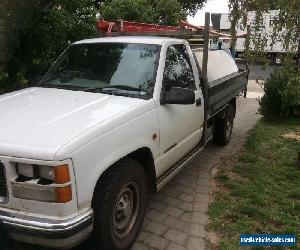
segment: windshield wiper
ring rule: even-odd
[[[54,88],[60,89],[75,90],[85,90],[85,88],[80,86],[69,85],[65,84],[49,84],[43,83],[37,86],[39,87]]]
[[[107,86],[102,88],[102,90],[113,89],[117,89],[122,90],[129,91],[144,92],[140,87],[138,88],[127,85],[110,85],[112,86]]]
[[[103,91],[118,90],[132,91],[137,92],[139,93],[139,96],[143,96],[144,95],[140,93],[145,93],[149,96],[150,94],[151,96],[151,94],[149,90],[142,89],[142,85],[141,85],[137,88],[138,87],[134,87],[127,85],[110,85],[112,86],[107,86],[102,88],[101,90]]]

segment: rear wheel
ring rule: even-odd
[[[128,249],[134,242],[142,224],[145,212],[147,197],[147,179],[143,167],[136,161],[129,159],[124,159],[118,163],[105,173],[98,182],[95,190],[93,199],[94,219],[94,230],[90,244],[93,244],[93,249]]]
[[[233,126],[234,118],[234,110],[232,105],[230,105],[225,109],[225,114],[223,118],[215,118],[214,122],[214,126],[213,139],[215,145],[224,146],[225,146],[229,143],[231,139]]]

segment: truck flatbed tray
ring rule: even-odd
[[[216,112],[227,104],[230,100],[246,91],[247,90],[248,76],[248,70],[240,69],[239,68],[239,72],[232,74],[220,79],[208,83],[208,98],[209,102],[208,109],[208,117],[212,117]]]

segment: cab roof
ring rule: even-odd
[[[120,36],[118,37],[107,37],[99,38],[87,39],[75,42],[74,44],[78,44],[97,43],[129,43],[148,44],[161,45],[165,42],[167,41],[171,41],[183,43],[185,40],[174,38],[163,37],[145,36]]]

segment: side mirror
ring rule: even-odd
[[[175,87],[171,87],[169,91],[163,91],[162,93],[161,104],[171,104],[186,105],[190,105],[195,103],[195,94],[193,90],[189,89]]]

